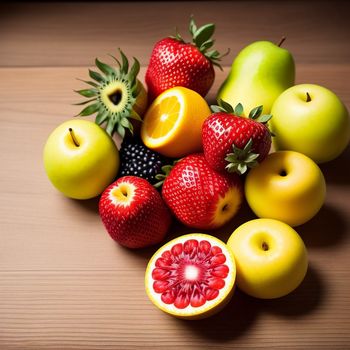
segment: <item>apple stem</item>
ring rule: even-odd
[[[75,144],[75,146],[79,147],[80,145],[76,138],[76,137],[72,128],[69,128],[69,131],[74,144]]]
[[[306,102],[310,102],[311,100],[311,98],[308,92],[306,92],[307,97]]]
[[[267,243],[265,242],[263,242],[262,245],[262,249],[265,251],[269,250],[269,247]]]
[[[286,38],[287,37],[283,36],[278,44],[278,47],[282,47],[281,46],[286,39]]]

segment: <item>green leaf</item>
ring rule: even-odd
[[[264,124],[268,122],[272,117],[272,115],[270,114],[268,115],[264,115],[260,116],[254,120],[256,120],[256,121]]]
[[[173,165],[165,165],[164,166],[163,165],[161,169],[164,173],[166,177],[168,174],[169,174],[173,167]]]
[[[176,31],[175,37],[171,37],[181,42],[184,42],[184,40],[180,34],[177,27],[175,27],[175,33]]]
[[[212,60],[216,60],[220,58],[220,54],[217,50],[213,50],[205,53],[206,57],[210,58]]]
[[[167,177],[163,174],[156,174],[155,177],[155,179],[160,180],[162,180],[166,178]]]
[[[93,71],[89,69],[89,73],[90,77],[100,83],[106,82],[105,81],[105,80],[101,74],[97,72]]]
[[[106,76],[113,75],[117,75],[115,69],[108,65],[100,61],[96,58],[95,61],[96,66],[100,69],[100,71],[106,75]]]
[[[95,123],[99,125],[100,125],[104,122],[105,122],[108,117],[109,113],[105,110],[103,109],[99,111],[95,119]]]
[[[238,103],[234,110],[234,114],[238,116],[241,116],[243,112],[243,105],[240,103]]]
[[[206,51],[208,49],[213,46],[215,41],[211,39],[208,40],[203,43],[202,44],[199,49],[202,52]]]
[[[215,30],[215,24],[211,23],[209,23],[197,29],[193,36],[193,42],[197,45],[195,46],[200,47],[203,43],[211,38]]]
[[[78,103],[72,104],[75,105],[83,105],[96,101],[96,98],[91,98],[93,99],[86,100]]]
[[[134,57],[133,56],[134,62],[132,66],[128,75],[129,75],[130,79],[132,82],[132,84],[134,84],[136,80],[138,74],[140,70],[140,64],[138,60]]]
[[[253,142],[252,138],[250,138],[244,147],[243,151],[247,154],[248,154],[251,149]]]
[[[92,97],[97,96],[98,92],[98,90],[94,89],[85,89],[81,90],[73,90],[77,93],[83,96],[88,98]]]
[[[77,78],[77,80],[81,81],[94,87],[97,88],[100,86],[94,82],[90,81],[88,81]]]
[[[230,163],[234,163],[238,161],[238,160],[235,154],[233,153],[229,153],[225,158],[226,161]]]
[[[262,104],[261,106],[256,107],[251,110],[248,117],[250,119],[256,119],[261,115],[263,108]]]
[[[229,173],[239,172],[237,170],[237,166],[239,165],[232,163],[228,164],[225,168]]]
[[[259,154],[254,153],[250,153],[246,158],[246,163],[250,163],[256,160],[259,156]]]
[[[239,163],[237,169],[240,174],[244,174],[247,170],[247,165],[244,163]]]
[[[119,69],[121,69],[121,64],[119,60],[114,56],[110,54],[108,54],[118,65]]]
[[[189,32],[191,33],[192,37],[197,30],[197,27],[194,20],[193,15],[191,15],[190,19],[189,28]]]
[[[211,61],[213,65],[217,67],[222,71],[223,71],[223,69],[221,65],[217,62],[215,61]]]
[[[115,120],[114,122],[113,118],[109,118],[107,124],[106,128],[106,132],[111,136],[113,135],[115,126]]]
[[[237,147],[232,146],[233,148],[233,150],[235,154],[238,161],[243,159],[244,157],[245,159],[245,153],[244,149],[241,149]]]
[[[100,106],[99,103],[95,103],[95,104],[90,105],[84,108],[78,115],[83,116],[88,116],[94,113],[98,110]]]
[[[122,139],[125,137],[125,129],[122,125],[118,124],[117,131],[119,135],[120,135]]]
[[[119,47],[119,50],[122,60],[121,72],[127,74],[129,69],[129,63],[127,58],[121,49]]]
[[[232,106],[227,102],[221,99],[219,99],[218,102],[219,106],[223,108],[225,112],[232,114],[234,113],[234,110]]]
[[[221,107],[217,105],[211,105],[210,108],[212,112],[216,113],[225,112],[225,110]]]
[[[122,118],[120,122],[121,125],[126,128],[130,128],[130,126],[131,124],[127,118]]]
[[[164,181],[165,180],[162,180],[158,182],[153,185],[154,187],[158,189],[159,188],[163,185]]]
[[[128,129],[133,136],[134,133],[134,128],[132,124],[130,122],[129,127]]]
[[[143,121],[139,114],[134,110],[132,110],[129,116],[129,118],[131,118],[138,121],[142,122]]]

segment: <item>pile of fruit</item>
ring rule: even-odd
[[[161,40],[154,46],[145,77],[147,91],[138,77],[140,66],[135,57],[131,66],[125,54],[119,49],[120,59],[112,56],[116,63],[113,67],[96,59],[97,71],[89,70],[88,88],[76,92],[88,99],[78,104],[87,104],[78,116],[95,115],[95,123],[81,119],[67,120],[51,133],[44,148],[44,163],[47,174],[54,186],[66,196],[77,199],[89,199],[100,195],[99,212],[105,228],[114,240],[127,248],[140,248],[157,244],[165,240],[173,217],[189,227],[208,232],[225,224],[238,214],[244,196],[257,218],[243,224],[234,231],[226,244],[210,234],[195,233],[178,237],[162,246],[149,261],[145,277],[146,292],[153,303],[163,311],[182,318],[203,318],[217,312],[231,299],[235,284],[245,293],[258,298],[277,298],[292,292],[302,281],[307,271],[307,253],[303,241],[293,227],[303,224],[316,215],[325,201],[326,187],[324,177],[317,163],[333,160],[347,147],[350,137],[350,122],[346,107],[334,93],[323,87],[310,84],[294,85],[295,67],[292,55],[279,44],[263,41],[253,43],[243,49],[234,60],[229,74],[217,94],[217,105],[209,107],[205,97],[214,82],[214,66],[218,66],[222,56],[213,47],[214,24],[208,24],[198,28],[192,17],[189,28],[193,42],[187,43],[179,34]],[[123,139],[119,151],[112,137],[115,132]]]

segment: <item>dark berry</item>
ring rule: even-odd
[[[161,168],[164,165],[169,164],[172,162],[160,154],[149,149],[144,145],[140,139],[128,137],[123,140],[121,145],[120,152],[120,157],[121,163],[120,165],[119,176],[128,176],[126,175],[137,176],[143,178],[150,182],[152,185],[159,181],[154,177],[158,174],[162,173]]]

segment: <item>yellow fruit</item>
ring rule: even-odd
[[[278,298],[288,294],[298,287],[306,275],[308,264],[307,252],[304,244],[297,232],[288,225],[280,221],[272,219],[257,219],[246,222],[236,229],[232,234],[227,243],[228,247],[232,250],[235,258],[237,269],[237,284],[240,289],[251,296],[258,298],[269,299]]]
[[[187,319],[198,319],[208,317],[221,310],[229,301],[233,294],[236,275],[236,268],[234,258],[227,245],[215,237],[205,234],[193,233],[176,238],[163,246],[153,255],[148,264],[145,276],[145,285],[147,294],[151,301],[161,310],[176,317]]]
[[[302,224],[314,217],[322,206],[325,200],[326,190],[326,185],[324,177],[320,169],[314,161],[308,157],[300,153],[292,151],[279,151],[271,154],[260,164],[249,172],[246,178],[245,187],[245,196],[250,207],[258,217],[265,218],[270,218],[282,221],[291,226],[297,226]]]
[[[141,130],[141,137],[146,146],[166,156],[175,158],[184,156],[192,153],[201,151],[202,147],[201,135],[203,122],[211,113],[209,107],[204,98],[194,91],[183,87],[176,87],[167,90],[158,96],[153,102],[146,113]]]

